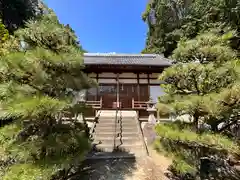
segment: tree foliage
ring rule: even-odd
[[[18,28],[24,26],[24,23],[30,19],[39,15],[43,13],[44,7],[44,5],[38,0],[1,0],[0,3],[0,16],[3,22],[9,31],[12,33]]]
[[[163,54],[167,56],[171,55],[173,50],[177,48],[178,42],[182,39],[188,38],[190,39],[195,38],[198,34],[211,28],[215,28],[219,32],[229,32],[229,27],[237,31],[237,34],[233,37],[232,42],[232,47],[239,48],[240,39],[239,41],[240,16],[240,2],[237,0],[194,0],[196,1],[188,0],[155,0],[147,6],[146,10],[143,15],[143,20],[148,22],[149,30],[147,37],[146,46],[142,53],[156,53]],[[154,9],[155,13],[156,20],[156,24],[152,24],[148,19],[149,14],[151,9]]]
[[[4,24],[2,22],[0,25],[0,41],[1,43],[6,41],[9,37],[9,33]]]
[[[12,119],[9,124],[0,128],[0,145],[4,148],[0,148],[0,169],[2,170],[0,174],[0,179],[8,180],[17,179],[21,180],[41,178],[47,180],[55,177],[56,179],[65,178],[70,175],[83,159],[84,153],[88,151],[89,147],[88,130],[85,125],[74,118],[67,122],[63,120],[64,115],[69,114],[73,117],[82,112],[84,108],[82,104],[73,104],[75,97],[74,93],[90,87],[96,83],[88,78],[83,72],[83,51],[74,32],[68,25],[64,25],[59,22],[54,12],[48,9],[43,16],[40,16],[25,23],[23,28],[19,28],[13,35],[9,36],[1,42],[2,48],[6,51],[0,51],[0,64],[1,69],[0,78],[0,98],[1,102],[0,123]],[[7,45],[13,41],[18,48],[13,48]],[[9,32],[2,25],[1,34]]]
[[[177,120],[181,120],[181,115],[188,115],[190,122],[172,123],[165,125],[156,125],[156,131],[161,138],[156,141],[158,150],[173,154],[174,162],[172,172],[179,174],[183,173],[188,175],[193,173],[192,179],[196,178],[197,174],[201,174],[201,169],[198,173],[199,167],[203,167],[201,159],[205,158],[211,162],[211,171],[206,177],[200,179],[211,179],[209,174],[213,173],[213,177],[217,179],[239,179],[239,173],[227,163],[222,163],[220,168],[218,162],[230,162],[228,155],[235,154],[234,161],[231,166],[239,160],[239,144],[232,142],[239,138],[233,132],[234,129],[239,131],[239,119],[240,115],[239,111],[240,71],[239,57],[240,53],[240,0],[154,0],[147,7],[142,17],[144,21],[148,22],[149,29],[147,37],[146,46],[142,53],[154,53],[163,54],[173,59],[173,65],[162,72],[159,79],[166,83],[161,85],[166,94],[159,98],[158,111],[162,114],[174,114]],[[229,150],[217,152],[214,148],[223,145]],[[187,180],[190,176],[179,176]],[[153,12],[155,12],[155,20],[153,21]],[[210,155],[215,157],[213,159],[209,158]],[[226,134],[228,138],[221,136]],[[237,151],[232,152],[233,148]]]
[[[11,51],[18,51],[19,49],[18,41],[10,35],[8,30],[7,30],[5,25],[4,24],[0,22],[0,56],[2,56],[10,52]]]
[[[240,175],[238,171],[234,167],[229,165],[225,162],[225,168],[221,158],[227,159],[230,153],[232,157],[240,153],[237,143],[222,135],[218,134],[214,134],[210,132],[207,133],[197,134],[189,130],[188,125],[182,122],[175,122],[170,124],[165,123],[158,124],[155,129],[158,136],[158,139],[155,141],[154,146],[158,151],[172,158],[173,162],[168,169],[172,172],[171,177],[174,178],[178,177],[180,179],[204,179],[202,178],[205,174],[205,178],[214,177],[214,179],[228,179],[235,180],[239,179]],[[211,164],[205,163],[203,166],[203,159],[207,159]],[[215,171],[217,170],[221,169],[221,171]]]
[[[218,34],[211,32],[207,32],[197,36],[193,39],[186,41],[180,41],[177,46],[177,47],[173,52],[173,59],[176,59],[178,63],[179,62],[186,63],[195,61],[204,64],[211,62],[217,65],[218,64],[222,64],[228,61],[236,59],[237,55],[235,51],[229,46],[229,39],[232,38],[233,33],[229,32],[221,36]]]
[[[160,75],[160,79],[167,83],[161,86],[165,89],[166,95],[161,98],[162,103],[172,104],[170,109],[179,115],[185,114],[189,114],[193,117],[197,127],[200,118],[204,118],[206,122],[212,125],[212,129],[216,129],[218,124],[230,118],[231,113],[227,113],[227,108],[229,112],[230,105],[224,104],[222,98],[224,99],[227,95],[223,92],[227,90],[236,88],[235,84],[238,83],[239,77],[239,65],[235,51],[231,49],[228,43],[227,37],[231,38],[228,33],[222,36],[209,33],[204,33],[189,41],[179,42],[177,49],[174,51],[173,58],[175,56],[176,64],[166,70]]]

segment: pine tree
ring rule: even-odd
[[[161,85],[167,93],[159,98],[158,109],[160,116],[171,113],[176,115],[177,119],[182,120],[181,115],[190,115],[191,122],[176,121],[167,123],[159,123],[155,129],[158,137],[154,144],[158,151],[166,154],[172,156],[173,162],[169,169],[177,179],[202,179],[204,174],[206,180],[213,177],[216,179],[239,179],[239,172],[232,165],[239,160],[239,144],[236,140],[236,134],[232,133],[233,128],[239,127],[239,110],[240,73],[239,56],[240,52],[239,29],[240,2],[237,0],[153,0],[147,7],[142,17],[148,23],[149,31],[147,36],[146,47],[143,51],[145,53],[155,53],[162,54],[174,60],[174,64],[162,72],[159,79],[167,83]],[[234,157],[231,163],[232,168],[225,162],[229,162],[230,157]],[[150,21],[153,16],[155,21]],[[223,164],[219,165],[222,160]]]
[[[26,177],[30,179],[42,178],[43,179],[50,179],[56,174],[58,179],[69,176],[72,168],[77,168],[83,157],[83,154],[89,149],[88,138],[86,135],[87,130],[85,125],[73,119],[66,124],[63,119],[64,114],[72,114],[72,116],[83,111],[82,104],[73,104],[74,98],[74,93],[90,87],[96,83],[88,78],[83,72],[83,52],[72,29],[68,26],[60,24],[55,14],[49,9],[47,14],[38,19],[29,21],[24,28],[18,30],[15,34],[20,46],[19,51],[11,51],[1,56],[1,80],[0,84],[1,114],[1,119],[14,119],[13,123],[0,129],[0,143],[4,148],[3,152],[0,151],[0,155],[5,162],[9,162],[12,158],[14,163],[4,163],[8,165],[3,170],[2,178],[5,180],[17,178],[22,180]]]
[[[166,95],[160,99],[164,104],[168,104],[169,110],[172,111],[178,115],[188,114],[192,116],[196,129],[197,129],[200,118],[201,119],[210,124],[213,130],[216,130],[218,124],[230,118],[226,116],[226,108],[222,103],[221,98],[225,98],[222,92],[225,88],[234,88],[239,78],[239,74],[238,70],[239,67],[236,53],[228,46],[228,39],[231,38],[231,32],[222,36],[211,33],[205,33],[196,37],[196,39],[180,42],[177,49],[174,52],[173,56],[176,61],[176,64],[166,70],[160,75],[160,79],[167,83],[161,86],[165,89]]]

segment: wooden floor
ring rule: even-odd
[[[119,115],[120,117],[120,115],[124,117],[133,117],[137,116],[137,112],[133,110],[118,110],[120,111],[112,110],[100,110],[101,112],[101,116],[113,117],[116,116],[116,112],[118,117]]]

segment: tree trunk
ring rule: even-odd
[[[193,119],[194,126],[196,133],[199,133],[198,123],[199,121],[199,116],[196,114],[193,115],[194,121]]]
[[[212,118],[209,122],[208,124],[211,126],[211,130],[214,132],[217,132],[218,131],[218,127],[219,123],[217,120],[218,119],[214,119]]]

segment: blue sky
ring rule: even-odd
[[[58,16],[61,23],[65,24],[69,24],[75,31],[84,49],[90,52],[106,52],[129,53],[138,53],[144,48],[147,30],[147,25],[142,21],[141,16],[142,13],[145,9],[148,0],[45,0],[48,6],[53,9]]]

